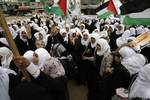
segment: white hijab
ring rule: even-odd
[[[136,34],[136,29],[133,27],[131,27],[130,30],[132,36],[135,36]]]
[[[0,100],[10,100],[10,97],[8,91],[9,93],[9,78],[8,74],[12,74],[16,75],[16,73],[12,70],[5,68],[0,67]]]
[[[93,34],[95,33],[91,34],[90,33],[90,38],[94,38],[96,40],[95,43],[90,42],[91,44],[92,49],[93,48],[96,47],[97,42],[100,36],[97,34]]]
[[[9,68],[10,64],[11,60],[12,62],[12,57],[13,55],[11,50],[10,50],[6,47],[1,47],[0,50],[0,56],[2,57],[1,60],[2,67],[7,68]]]
[[[119,52],[122,57],[122,59],[121,64],[129,71],[130,75],[132,75],[138,73],[143,66],[145,65],[146,61],[145,57],[141,54],[136,53],[134,50],[129,47],[122,47],[119,51]]]
[[[43,37],[42,41],[46,44],[45,45],[47,44],[47,37],[45,36],[43,36],[42,32],[38,32],[34,34],[34,38],[35,36],[36,40],[40,40],[39,34],[40,36],[40,33]]]
[[[13,25],[16,29],[17,34],[20,30],[19,27],[15,24]]]
[[[23,38],[21,34],[22,32],[26,32],[27,35],[27,31],[25,27],[21,27],[19,36],[21,37],[19,38],[25,42],[27,42],[27,39]]]
[[[101,40],[100,38],[97,42],[97,44],[99,44],[101,48],[99,51],[98,49],[96,53],[98,54],[97,55],[101,56],[109,53],[110,53],[110,47],[107,41],[106,40],[101,38]]]
[[[143,33],[144,31],[143,26],[140,26],[136,28],[137,35],[139,35]]]
[[[1,42],[6,45],[9,46],[8,42],[7,42],[6,38],[0,38],[0,42]]]
[[[85,46],[89,46],[88,45],[90,41],[89,39],[90,39],[89,31],[85,31],[83,34],[81,41],[81,44]],[[88,35],[88,39],[86,40],[83,39],[83,38],[85,34]]]
[[[33,57],[33,55],[34,51],[30,50],[28,51],[26,51],[23,56],[30,61],[32,61]]]
[[[43,26],[44,31],[45,29],[46,34],[48,34],[48,30],[49,30],[47,26]]]
[[[121,37],[117,38],[116,43],[118,47],[122,46],[122,45],[127,43],[129,39],[129,38],[131,35],[130,31],[128,30],[126,30],[122,35]]]
[[[133,98],[138,97],[145,99],[150,99],[150,64],[145,65],[142,69],[141,67],[141,70],[139,72],[138,76],[132,85],[130,90],[129,97],[129,98]]]
[[[66,37],[63,37],[64,41],[68,42],[68,31],[67,33],[66,29],[61,29],[60,31],[61,37],[63,33],[66,33]]]
[[[17,32],[11,27],[9,27],[10,32],[12,35],[13,39],[15,39],[17,35]]]
[[[50,54],[48,53],[46,49],[42,48],[39,48],[35,50],[35,53],[38,55],[39,59],[38,65],[37,65],[39,69],[43,70],[43,65],[46,61],[46,60],[51,58]]]
[[[46,61],[43,66],[47,72],[47,74],[53,78],[55,78],[60,77],[65,75],[65,71],[61,63],[57,58],[52,57]]]
[[[124,33],[124,28],[125,28],[123,24],[118,25],[123,28],[120,30],[117,28],[116,34],[119,35]]]

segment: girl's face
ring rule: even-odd
[[[39,62],[39,57],[37,53],[33,53],[33,57],[32,61],[36,66]]]
[[[67,35],[67,33],[65,31],[63,34],[62,32],[62,36],[64,39]]]
[[[69,31],[69,27],[67,27],[65,28],[68,33]]]
[[[43,36],[40,32],[39,34],[39,40],[42,40],[43,38]]]
[[[85,41],[88,39],[88,35],[86,34],[85,35],[84,33],[83,38]]]
[[[117,64],[121,63],[121,58],[117,56],[116,57],[115,55],[114,60]]]
[[[37,49],[40,48],[44,48],[45,44],[44,41],[40,40],[37,40],[35,44]]]
[[[101,46],[98,44],[97,43],[96,47],[99,52],[101,50]]]
[[[24,30],[21,34],[22,38],[27,39],[27,34]]]
[[[91,43],[95,44],[94,43],[96,42],[96,39],[92,37],[91,38]]]

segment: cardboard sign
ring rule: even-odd
[[[148,32],[144,33],[143,33],[135,38],[131,43],[132,43],[132,45],[136,46],[140,46],[141,47],[147,45],[150,41],[150,33]]]

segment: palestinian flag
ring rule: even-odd
[[[97,8],[96,9],[97,14],[96,12],[97,16],[98,14],[98,18],[103,19],[104,18],[108,18],[106,17],[110,16],[114,14],[109,10],[108,10],[107,6],[108,7],[109,2],[107,2],[101,5]]]
[[[121,14],[124,16],[121,16],[121,20],[123,24],[128,25],[150,25],[150,0],[131,0],[133,1],[124,2],[120,8],[121,10]]]
[[[108,6],[108,10],[109,10],[113,13],[115,14],[113,15],[119,15],[120,13],[120,7],[122,4],[120,0],[110,0]]]
[[[53,14],[57,15],[58,16],[66,16],[66,0],[54,0],[54,4],[50,7],[49,6],[45,6],[44,9],[45,10],[50,13]]]

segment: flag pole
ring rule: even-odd
[[[0,10],[0,24],[5,34],[4,34],[6,39],[8,43],[10,48],[11,48],[12,51],[14,56],[20,56],[19,52],[14,41],[12,36],[10,32],[7,24],[5,18],[1,9]],[[24,70],[20,69],[27,80],[30,81],[31,80],[29,76],[29,75],[26,70]]]

